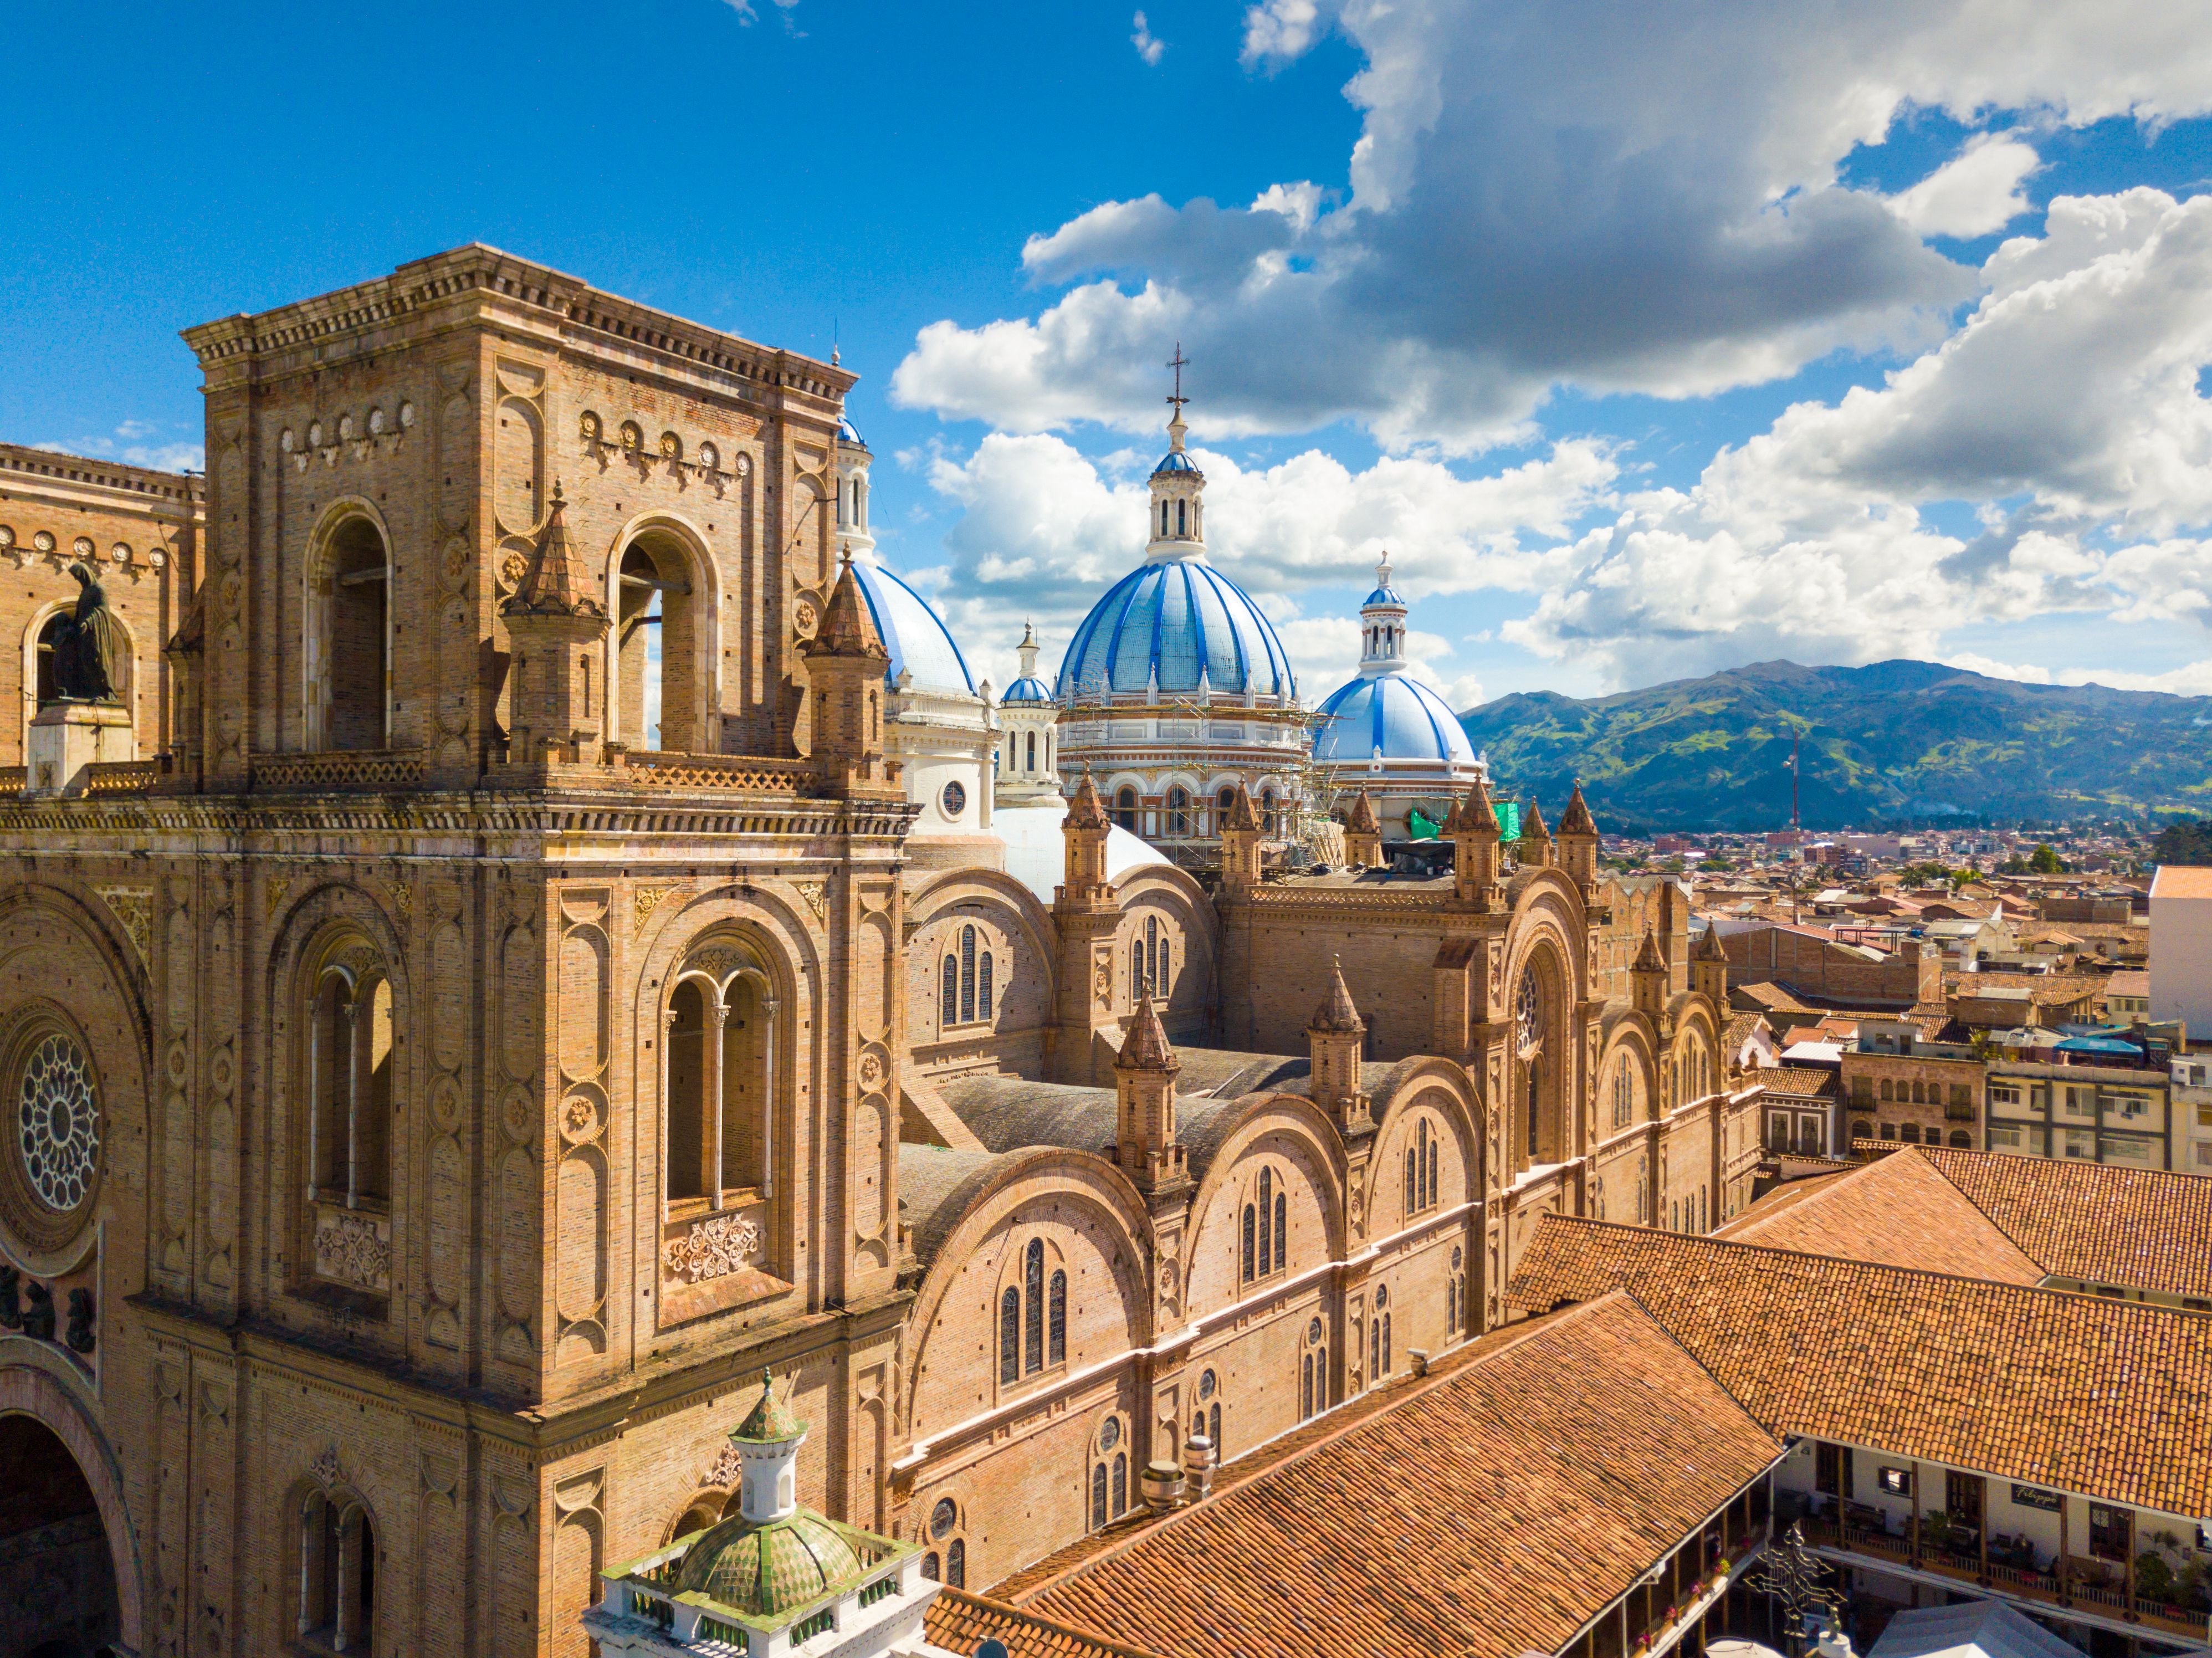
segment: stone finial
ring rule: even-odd
[[[1485,777],[1478,774],[1448,829],[1452,834],[1496,841],[1503,838]]]
[[[1380,824],[1370,797],[1364,787],[1357,795],[1347,815],[1346,827],[1349,832],[1356,834],[1376,834],[1380,832]]]
[[[1656,941],[1655,931],[1647,926],[1632,969],[1635,973],[1667,973],[1668,965]]]
[[[1257,832],[1261,827],[1245,782],[1239,779],[1231,805],[1224,821],[1224,830]]]
[[[1117,1069],[1157,1072],[1170,1072],[1181,1070],[1180,1063],[1175,1058],[1149,991],[1143,993],[1115,1065]]]
[[[1579,780],[1577,779],[1570,801],[1563,815],[1558,832],[1559,837],[1596,837],[1599,832],[1585,800]]]
[[[1086,767],[1066,816],[1066,822],[1074,828],[1096,829],[1109,828],[1110,821],[1103,805],[1094,779]]]
[[[815,635],[805,646],[804,653],[810,659],[823,657],[877,659],[888,665],[890,654],[883,643],[848,552]]]
[[[1697,946],[1692,953],[1692,958],[1697,961],[1715,962],[1725,964],[1729,960],[1725,949],[1722,944],[1717,927],[1708,925],[1700,937]]]
[[[1342,973],[1340,957],[1332,956],[1331,987],[1310,1022],[1309,1030],[1364,1034],[1365,1027]]]
[[[1538,803],[1532,794],[1522,821],[1522,837],[1524,841],[1548,845],[1552,840],[1552,836],[1543,820]]]
[[[530,562],[516,591],[501,607],[503,615],[556,615],[603,616],[605,610],[591,594],[589,585],[565,524],[565,501],[560,481],[556,480],[549,514],[539,533]]]

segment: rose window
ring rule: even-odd
[[[1540,1000],[1532,976],[1524,976],[1521,983],[1515,1017],[1515,1029],[1518,1051],[1525,1056],[1541,1047],[1544,1037]]]
[[[40,1042],[25,1066],[17,1108],[17,1129],[24,1169],[33,1193],[49,1208],[64,1214],[79,1206],[91,1188],[98,1159],[100,1127],[88,1062],[74,1040],[57,1031]]]

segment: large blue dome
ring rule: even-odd
[[[1425,685],[1396,672],[1353,679],[1330,695],[1321,707],[1322,720],[1313,750],[1316,761],[1342,764],[1365,763],[1379,755],[1383,760],[1474,764],[1477,758],[1465,732],[1442,697]]]
[[[963,656],[948,628],[929,604],[896,574],[868,559],[854,558],[852,567],[868,603],[872,621],[891,657],[885,677],[895,686],[902,671],[911,671],[915,687],[972,695],[975,689]]]
[[[1291,698],[1297,694],[1294,673],[1276,632],[1248,594],[1227,577],[1196,559],[1146,564],[1126,576],[1095,604],[1073,638],[1063,663],[1057,689],[1064,701],[1115,693],[1144,694],[1154,681],[1162,694],[1196,692],[1202,669],[1212,692]]]

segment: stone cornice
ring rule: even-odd
[[[9,444],[0,444],[0,495],[12,499],[33,497],[87,509],[195,525],[204,519],[206,485],[196,477]]]
[[[482,244],[471,244],[399,266],[388,276],[259,313],[242,313],[186,330],[182,333],[210,380],[261,380],[325,368],[337,361],[391,349],[399,334],[418,335],[473,321],[505,326],[552,347],[610,357],[720,391],[744,402],[775,404],[827,422],[858,377],[836,366],[752,342],[599,290],[575,277]]]

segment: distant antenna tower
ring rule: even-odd
[[[1802,741],[1802,732],[1793,732],[1792,768],[1792,811],[1790,827],[1793,834],[1800,830],[1800,744]]]

